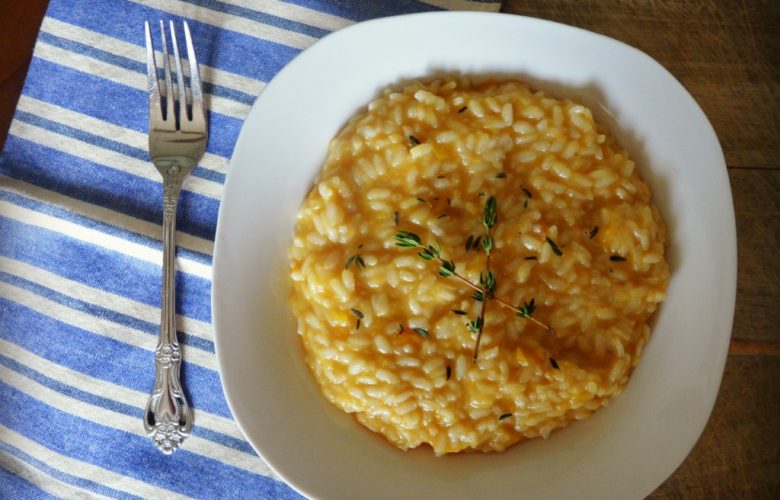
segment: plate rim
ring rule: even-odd
[[[328,44],[379,24],[397,23],[411,17],[442,18],[473,17],[514,19],[510,22],[541,24],[556,29],[562,29],[605,40],[632,52],[634,57],[640,57],[673,80],[680,90],[693,104],[708,128],[706,132],[714,138],[719,155],[718,168],[713,167],[713,173],[717,173],[721,181],[725,179],[728,210],[724,215],[725,225],[721,228],[726,252],[733,256],[723,274],[723,283],[734,285],[725,290],[729,321],[724,324],[724,330],[728,330],[728,335],[723,337],[725,344],[720,359],[713,360],[719,374],[717,388],[707,403],[708,410],[699,430],[686,452],[676,459],[674,465],[645,495],[650,493],[672,475],[688,456],[706,428],[720,390],[728,352],[728,341],[731,336],[736,301],[737,267],[736,221],[732,194],[726,162],[715,131],[706,115],[693,97],[677,78],[650,55],[620,40],[581,28],[548,20],[512,14],[465,11],[447,11],[443,12],[410,13],[373,19],[356,23],[327,35],[297,55],[274,76],[252,106],[243,123],[234,148],[223,189],[223,196],[219,207],[212,262],[211,308],[215,350],[223,393],[233,418],[242,434],[270,469],[291,488],[309,497],[316,497],[317,493],[297,480],[291,479],[288,473],[278,470],[276,466],[253,441],[243,422],[244,417],[235,411],[236,406],[234,398],[239,397],[226,381],[225,367],[229,360],[223,360],[221,343],[226,341],[219,333],[220,318],[217,289],[222,286],[218,273],[222,265],[220,258],[223,252],[225,208],[236,157],[245,139],[246,123],[252,120],[268,88],[310,60],[317,51],[325,50]]]

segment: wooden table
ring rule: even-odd
[[[721,390],[711,418],[699,442],[680,468],[650,496],[655,499],[675,498],[780,498],[780,301],[780,3],[775,0],[749,2],[729,0],[699,2],[634,0],[506,0],[503,11],[562,22],[610,36],[643,50],[669,69],[694,96],[714,125],[726,156],[733,191],[737,222],[739,261],[738,292],[731,347]],[[4,47],[0,54],[0,145],[4,141],[46,0],[15,2],[0,0],[0,26]]]

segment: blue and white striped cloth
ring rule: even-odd
[[[0,161],[0,498],[24,498],[104,496],[126,498],[224,497],[293,498],[296,492],[276,478],[241,435],[231,417],[220,386],[210,322],[211,255],[219,201],[229,161],[242,122],[257,95],[280,68],[322,36],[358,21],[387,15],[452,8],[498,11],[500,0],[373,0],[51,0],[39,34],[27,80]],[[144,434],[141,415],[153,381],[153,355],[158,331],[161,276],[161,181],[147,154],[147,106],[143,20],[189,20],[210,105],[210,137],[206,155],[186,183],[178,213],[178,314],[181,342],[187,346],[182,376],[196,415],[193,434],[175,454],[165,457]]]

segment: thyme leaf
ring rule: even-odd
[[[556,255],[560,256],[564,255],[562,251],[553,240],[548,237],[546,237],[546,241],[548,242],[552,249],[552,250]]]
[[[483,215],[483,226],[488,230],[492,229],[496,225],[497,221],[497,202],[495,196],[490,196],[487,201],[484,208]]]
[[[517,308],[518,311],[517,314],[520,317],[526,318],[530,318],[533,314],[536,308],[534,297],[528,302],[524,302],[519,306]]]
[[[482,239],[482,247],[486,254],[490,254],[493,248],[493,240],[491,236],[487,235]]]
[[[419,236],[413,233],[405,231],[399,231],[395,236],[396,244],[400,247],[405,247],[416,248],[421,246],[421,240]]]
[[[476,334],[480,331],[484,324],[484,319],[480,316],[475,318],[467,323],[467,327],[472,334]]]
[[[455,269],[455,265],[453,261],[443,261],[440,266],[439,275],[443,277],[449,277],[454,275]]]
[[[356,316],[355,330],[359,330],[361,325],[361,321],[364,317],[364,314],[359,310],[355,308],[351,308],[352,314]]]
[[[357,264],[360,268],[365,268],[365,262],[362,257],[358,254],[355,254],[348,258],[345,265],[345,269],[349,269],[353,264]]]
[[[418,327],[414,327],[413,330],[414,331],[419,335],[424,338],[429,338],[429,334],[427,330],[423,328]]]
[[[472,249],[478,250],[481,247],[482,237],[483,236],[479,235],[475,239],[472,246]]]
[[[495,287],[496,289],[495,272],[492,270],[488,270],[484,273],[480,273],[479,283],[484,292],[486,292],[489,299],[494,297]]]

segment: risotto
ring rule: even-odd
[[[489,81],[475,85],[464,78],[411,84],[401,90],[389,89],[348,122],[330,144],[327,159],[312,189],[300,208],[290,251],[291,306],[298,322],[305,358],[326,399],[403,450],[428,443],[437,455],[467,450],[500,451],[517,442],[543,436],[591,414],[624,388],[650,332],[648,321],[664,297],[670,273],[664,257],[666,228],[631,160],[583,106],[568,100],[557,100],[515,81]]]

